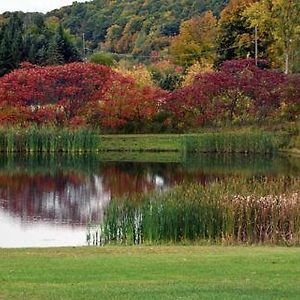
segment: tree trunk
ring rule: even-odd
[[[285,74],[288,75],[289,73],[289,55],[286,51],[285,58]]]

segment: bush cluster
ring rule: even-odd
[[[300,109],[300,75],[288,75],[266,68],[265,61],[256,66],[253,60],[235,60],[225,62],[218,70],[199,74],[191,84],[185,87],[169,92],[157,87],[137,84],[136,80],[127,75],[123,75],[106,66],[89,63],[75,63],[59,66],[38,67],[27,63],[23,64],[21,68],[10,73],[0,79],[0,122],[2,126],[8,125],[20,126],[41,125],[100,128],[106,132],[174,132],[190,130],[196,130],[202,126],[214,126],[256,124],[261,124],[272,121],[295,121],[299,117]]]

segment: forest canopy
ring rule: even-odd
[[[257,58],[269,60],[272,68],[279,69],[288,73],[298,73],[300,69],[300,0],[285,1],[281,0],[223,0],[204,0],[200,1],[188,0],[141,0],[121,1],[95,0],[84,3],[75,2],[71,5],[52,11],[47,14],[34,13],[8,12],[0,15],[0,76],[18,68],[21,62],[27,61],[41,66],[62,64],[87,60],[108,65],[118,65],[120,61],[124,70],[124,60],[133,64],[144,64],[152,74],[152,79],[160,86],[169,90],[177,88],[182,81],[187,82],[192,80],[193,74],[204,70],[215,69],[227,60],[251,58],[255,58],[255,39],[257,43]],[[165,67],[161,70],[157,64],[161,64]]]

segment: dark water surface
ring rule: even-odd
[[[0,247],[34,247],[87,245],[86,239],[87,227],[91,224],[98,224],[102,221],[104,211],[112,198],[131,194],[165,190],[181,182],[197,182],[204,184],[214,180],[229,177],[245,177],[262,176],[273,177],[285,175],[300,176],[300,159],[283,156],[205,155],[182,157],[178,154],[153,154],[149,156],[140,154],[136,157],[128,157],[120,154],[108,154],[104,157],[94,155],[60,156],[0,156]]]

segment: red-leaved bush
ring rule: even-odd
[[[171,112],[171,118],[174,124],[178,124],[183,128],[209,124],[224,124],[224,122],[237,123],[245,123],[249,121],[263,121],[269,118],[275,118],[282,105],[298,106],[294,111],[294,116],[289,116],[295,119],[299,111],[299,102],[300,104],[299,91],[300,81],[298,76],[286,76],[285,74],[266,69],[266,63],[261,61],[257,67],[252,59],[238,60],[228,61],[223,64],[219,71],[200,74],[196,77],[192,85],[178,90],[170,95],[165,106],[165,110]]]
[[[276,119],[294,121],[300,116],[300,75],[286,75],[266,68],[266,63],[262,61],[256,66],[254,60],[236,60],[225,62],[218,71],[199,74],[191,85],[177,90],[172,93],[167,92],[155,87],[142,87],[136,83],[134,79],[122,75],[105,66],[86,63],[75,63],[59,66],[39,67],[24,62],[22,68],[0,78],[0,125],[19,125],[26,126],[32,124],[78,127],[83,126],[101,127],[107,131],[122,132],[143,132],[169,130],[182,130],[205,125],[244,124],[251,122],[262,122]]]
[[[157,113],[160,99],[164,96],[164,91],[151,87],[140,88],[133,80],[113,71],[109,67],[85,63],[75,63],[59,66],[40,67],[25,63],[22,68],[0,78],[0,123],[22,124],[31,123],[60,125],[81,126],[87,124],[94,126],[100,126],[108,128],[117,128],[135,120],[140,122],[151,119],[153,115]]]
[[[104,127],[116,128],[131,123],[131,127],[135,127],[137,132],[139,126],[142,126],[146,122],[150,122],[160,109],[160,104],[167,94],[166,92],[160,89],[151,87],[137,87],[136,83],[130,78],[122,78],[122,80],[116,81],[113,83],[100,104],[100,109],[103,128]]]
[[[113,74],[110,68],[103,66],[79,63],[75,63],[62,66],[36,67],[31,67],[26,64],[25,68],[14,71],[0,79],[0,106],[4,105],[16,107],[31,107],[33,119],[40,118],[35,115],[44,115],[48,113],[51,120],[54,112],[59,113],[64,112],[66,119],[70,120],[77,115],[87,102],[94,101],[101,99],[109,87]]]

